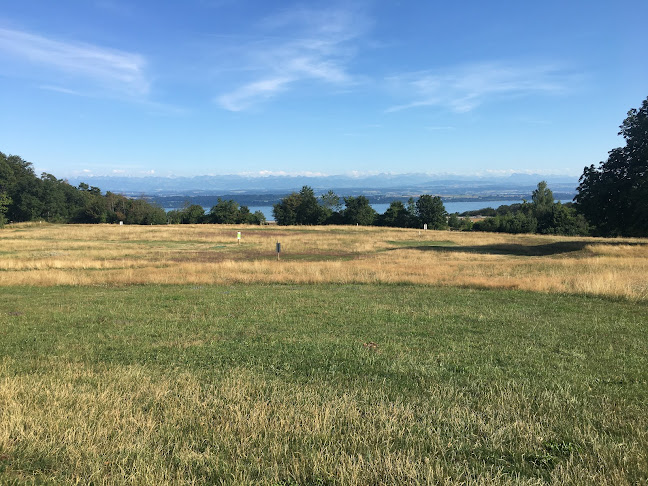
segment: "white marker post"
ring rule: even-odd
[[[424,230],[425,230],[429,229],[426,227],[428,226],[426,222],[424,225]]]
[[[240,246],[241,238],[241,232],[237,232],[237,242]]]

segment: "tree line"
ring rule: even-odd
[[[332,191],[327,192],[318,198],[311,187],[305,185],[300,191],[292,193],[273,206],[273,215],[278,225],[322,225],[326,224],[347,225],[369,225],[399,227],[421,228],[426,224],[429,229],[444,229],[448,227],[448,216],[440,196],[422,195],[415,201],[412,197],[406,205],[400,201],[392,201],[384,214],[378,214],[365,196],[350,196],[341,198]]]
[[[495,210],[490,207],[491,216],[475,222],[473,226],[473,230],[480,231],[511,233],[533,233],[563,235],[573,236],[590,234],[590,228],[584,216],[578,212],[577,207],[572,203],[563,204],[555,201],[552,191],[548,188],[546,181],[541,181],[533,192],[530,202],[501,206]]]
[[[218,203],[207,213],[199,205],[187,205],[183,208],[166,213],[163,208],[144,199],[134,199],[110,192],[102,193],[101,189],[82,182],[76,187],[45,172],[38,178],[34,172],[32,164],[15,155],[6,155],[0,151],[0,226],[4,226],[5,222],[44,221],[55,223],[116,223],[121,221],[127,224],[187,224],[198,223],[259,224],[265,221],[264,214],[258,211],[252,214],[246,206],[240,206],[235,201],[218,199]]]
[[[240,205],[233,200],[225,200],[218,198],[217,203],[206,213],[203,207],[197,204],[187,205],[183,208],[178,210],[172,210],[167,213],[167,219],[170,224],[199,224],[203,223],[210,224],[263,224],[266,220],[265,215],[260,211],[251,213],[248,207],[244,205]]]
[[[305,187],[298,193],[293,193],[274,206],[273,213],[278,224],[352,224],[403,227],[420,227],[426,223],[430,229],[442,229],[448,227],[455,229],[515,233],[533,233],[567,235],[622,236],[648,236],[648,97],[638,109],[630,109],[618,132],[625,139],[625,146],[611,150],[607,160],[585,168],[580,178],[574,203],[563,204],[554,201],[553,194],[544,181],[539,183],[530,201],[492,209],[486,218],[473,222],[470,213],[448,215],[440,198],[427,195],[420,196],[416,202],[411,198],[407,205],[397,201],[392,202],[384,215],[377,214],[364,196],[343,198],[344,208],[339,197],[330,192],[316,199],[311,188]]]
[[[620,127],[620,133],[626,142],[625,146],[610,150],[608,160],[584,168],[574,203],[561,204],[554,201],[552,192],[544,181],[539,183],[529,202],[480,211],[489,217],[473,222],[470,213],[448,215],[440,197],[426,194],[406,202],[392,201],[384,214],[377,214],[365,196],[341,198],[331,191],[318,197],[308,185],[284,198],[273,206],[273,214],[278,225],[315,225],[328,224],[371,225],[409,228],[452,229],[496,232],[610,236],[648,236],[648,97],[638,109],[631,109]],[[0,153],[0,227],[8,221],[25,221],[44,220],[49,222],[92,223],[161,224],[171,223],[182,224],[198,223],[259,224],[266,220],[260,211],[251,214],[248,208],[233,201],[221,199],[206,213],[200,205],[187,205],[183,208],[166,213],[162,208],[143,199],[133,199],[109,192],[102,194],[100,189],[83,183],[76,187],[46,172],[37,178],[30,163],[17,156]]]
[[[71,185],[66,181],[47,173],[42,173],[40,177],[35,176],[32,164],[15,155],[6,155],[0,151],[0,226],[9,221],[18,222],[39,220],[56,223],[113,223],[121,221],[127,224],[166,224],[166,212],[160,207],[153,205],[142,199],[133,199],[110,192],[102,193],[100,188],[81,183],[76,187]]]
[[[531,201],[507,206],[500,206],[497,210],[490,208],[460,215],[456,213],[448,214],[440,196],[422,195],[416,200],[412,198],[405,204],[400,201],[392,201],[385,213],[379,214],[372,208],[367,198],[363,196],[341,198],[331,191],[317,198],[312,188],[305,186],[298,192],[294,192],[273,206],[273,214],[278,225],[324,225],[328,224],[349,225],[368,225],[411,228],[446,229],[517,233],[534,233],[572,235],[581,235],[588,234],[588,225],[583,215],[578,213],[573,204],[563,204],[554,201],[553,193],[547,186],[546,182],[542,181],[532,195]],[[470,216],[491,212],[489,217],[473,222]]]

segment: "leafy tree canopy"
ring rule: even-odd
[[[0,192],[0,228],[5,226],[6,220],[6,214],[8,207],[12,202],[10,198],[4,192]]]
[[[51,222],[101,223],[122,221],[135,224],[158,224],[167,223],[164,210],[143,200],[135,200],[111,193],[101,194],[100,188],[81,183],[78,187],[74,187],[50,174],[43,173],[39,179],[34,173],[32,164],[15,155],[6,155],[0,151],[0,220],[17,222],[39,220]]]
[[[345,224],[356,225],[372,225],[376,219],[377,215],[376,211],[371,206],[368,199],[364,196],[359,196],[355,197],[344,197],[345,208],[342,212],[342,217]]]
[[[447,220],[448,216],[443,203],[439,196],[421,195],[416,202],[416,215],[418,219],[418,223],[419,227],[423,227],[423,225],[427,224],[429,229],[442,229],[447,228]]]
[[[555,202],[553,194],[545,181],[541,181],[532,194],[532,202],[500,206],[495,212],[495,216],[475,223],[473,229],[480,231],[486,231],[512,233],[531,233],[573,235],[583,235],[588,234],[588,226],[583,216],[570,206]]]
[[[314,193],[313,189],[308,186],[303,186],[299,193],[294,192],[284,198],[278,203],[273,206],[273,214],[278,225],[315,225],[324,223],[332,211],[319,204],[318,200]],[[323,202],[335,202],[335,194],[329,193]]]
[[[626,145],[610,151],[607,161],[601,162],[597,168],[593,165],[584,168],[576,198],[577,207],[593,227],[596,234],[607,236],[648,236],[648,97],[639,109],[631,109],[620,127],[619,135],[624,137]]]

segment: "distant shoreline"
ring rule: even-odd
[[[522,199],[519,198],[515,199],[498,199],[486,200],[482,199],[476,200],[475,199],[464,201],[454,200],[448,201],[444,201],[444,205],[448,214],[457,213],[462,213],[466,211],[471,211],[491,207],[495,209],[502,205],[508,205],[522,202]],[[248,205],[249,212],[261,211],[269,222],[275,219],[272,213],[273,205]],[[382,214],[389,208],[389,203],[371,203],[371,206],[375,209],[377,213]],[[166,212],[183,208],[182,206],[177,207],[163,207]],[[555,199],[561,203],[570,202],[572,199]],[[207,213],[211,208],[211,206],[202,206]],[[489,202],[496,204],[488,204]]]
[[[234,194],[212,195],[193,195],[187,194],[166,196],[162,195],[140,195],[139,197],[164,208],[175,209],[181,208],[187,204],[197,204],[208,209],[217,204],[219,198],[223,200],[233,200],[239,204],[250,207],[255,206],[272,206],[280,202],[288,193],[279,194],[254,195]],[[496,194],[488,196],[439,195],[445,204],[460,203],[486,203],[487,208],[491,202],[502,202],[499,204],[510,204],[524,200],[531,201],[531,194],[517,193],[515,194]],[[420,195],[361,194],[365,196],[372,205],[389,204],[393,201],[400,201],[406,204],[410,197],[416,198]],[[566,201],[571,201],[576,193],[554,192],[555,200]],[[345,196],[355,196],[359,194],[340,194],[341,199]]]

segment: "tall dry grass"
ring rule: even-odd
[[[275,227],[208,225],[144,226],[31,224],[10,226],[0,231],[0,285],[102,285],[261,282],[326,283],[405,283],[514,289],[613,296],[639,300],[648,300],[648,240],[467,233],[362,227]],[[281,261],[276,261],[275,244],[278,240],[282,245]],[[237,245],[236,231],[242,231],[242,243]]]

